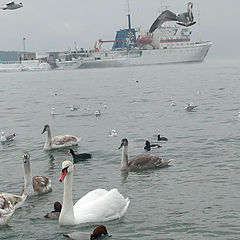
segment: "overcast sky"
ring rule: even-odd
[[[0,40],[0,50],[23,50],[23,36],[26,36],[26,50],[39,52],[67,50],[74,47],[75,40],[79,46],[87,49],[92,48],[96,40],[100,39],[107,40],[114,40],[116,30],[122,29],[127,27],[127,0],[24,0],[22,2],[24,7],[13,11],[7,11],[0,10],[0,27],[1,31]],[[239,58],[240,29],[238,16],[240,15],[240,0],[193,0],[194,5],[193,10],[195,18],[198,22],[193,27],[192,32],[202,40],[211,40],[213,45],[209,53],[210,58]],[[143,27],[148,29],[159,14],[161,8],[161,4],[168,5],[168,9],[176,13],[186,11],[187,0],[129,0],[133,27]],[[6,3],[7,1],[0,0],[0,4]]]

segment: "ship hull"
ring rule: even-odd
[[[20,63],[19,61],[13,62],[15,61],[1,63],[0,66],[0,72],[12,72],[29,71],[35,71],[50,70],[51,68],[49,64],[44,62],[44,63],[41,62],[37,60],[25,60]]]
[[[198,62],[202,62],[207,54],[209,49],[211,45],[211,42],[206,42],[202,43],[196,44],[191,44],[187,46],[166,48],[162,49],[148,50],[139,50],[135,51],[133,50],[128,54],[119,57],[119,52],[116,52],[116,56],[115,58],[113,52],[110,57],[100,57],[93,59],[88,58],[80,60],[79,63],[78,68],[86,68],[117,67],[132,66],[151,65],[177,63]]]

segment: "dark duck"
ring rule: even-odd
[[[157,135],[158,141],[168,141],[168,139],[166,137],[162,136],[159,134]]]
[[[72,155],[74,163],[75,163],[86,160],[92,158],[92,155],[88,153],[86,153],[74,154],[76,153],[72,150],[74,149],[69,149],[69,153]]]
[[[144,149],[147,151],[150,151],[152,149],[150,148],[155,148],[155,147],[159,148],[162,147],[158,144],[149,144],[151,143],[147,140],[145,143]]]
[[[56,220],[58,219],[62,208],[62,206],[60,202],[55,202],[54,205],[54,211],[51,212],[46,214],[44,217],[47,218],[51,219]]]

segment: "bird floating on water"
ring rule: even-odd
[[[62,234],[65,236],[71,239],[72,240],[93,240],[104,239],[101,237],[111,237],[108,234],[106,227],[103,225],[101,225],[94,229],[94,230],[92,234],[84,232],[76,232],[68,234]]]
[[[59,181],[64,183],[63,206],[59,218],[59,226],[70,225],[87,224],[91,223],[102,222],[119,219],[125,215],[127,211],[130,202],[129,198],[125,198],[121,195],[117,189],[112,189],[108,191],[104,189],[96,189],[89,192],[76,202],[73,207],[72,194],[72,182],[74,171],[74,164],[70,161],[64,161],[62,164],[61,176]]]
[[[18,196],[13,194],[7,193],[0,193],[0,225],[7,225],[14,213],[17,208],[21,207],[25,200],[26,200],[27,196],[23,194],[22,196]]]
[[[85,111],[90,111],[91,110],[91,106],[89,105],[83,109],[87,110]]]
[[[62,206],[60,202],[55,202],[54,205],[54,210],[49,213],[48,213],[43,217],[55,220],[59,219],[60,211],[61,213]]]
[[[120,170],[123,171],[140,171],[150,169],[154,169],[168,167],[171,160],[165,160],[159,157],[147,155],[139,155],[137,156],[129,162],[128,161],[128,141],[125,137],[124,139],[122,139],[119,149],[122,148],[122,155],[121,166]]]
[[[157,136],[158,141],[168,141],[168,139],[166,137],[162,136],[159,134]]]
[[[192,103],[188,103],[185,107],[185,110],[189,112],[192,112],[196,107],[197,109],[197,105],[193,105]]]
[[[95,111],[95,116],[97,117],[101,116],[101,114],[100,109]]]
[[[14,133],[8,136],[5,135],[5,132],[2,132],[1,134],[1,138],[0,139],[1,143],[4,143],[13,141],[15,138],[16,134]]]
[[[159,148],[162,147],[158,144],[149,144],[151,143],[147,140],[145,143],[144,149],[147,151],[148,151],[152,150],[150,149],[155,147]]]
[[[47,131],[46,139],[45,141],[44,150],[52,150],[61,148],[74,146],[78,145],[78,142],[82,139],[71,135],[61,135],[53,137],[52,138],[50,127],[47,123],[47,125],[45,125],[43,129],[42,134]]]
[[[24,173],[24,183],[22,191],[22,193],[26,195],[26,196],[39,195],[40,195],[52,192],[51,180],[44,176],[36,176],[32,177],[32,174],[30,164],[30,154],[27,152],[26,151],[23,155]]]
[[[50,115],[55,116],[56,114],[55,108],[53,107],[50,113]]]
[[[111,136],[117,136],[117,133],[115,129],[112,129],[109,134],[109,136],[113,137]]]
[[[76,111],[80,108],[79,107],[74,105],[70,105],[70,111]]]
[[[69,153],[72,155],[74,163],[78,163],[77,162],[86,160],[93,157],[92,156],[92,155],[88,153],[86,153],[74,154],[76,153],[72,150],[74,149],[69,149]]]

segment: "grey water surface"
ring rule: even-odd
[[[63,183],[58,182],[61,172],[61,162],[72,159],[67,150],[45,152],[43,148],[45,137],[41,132],[45,124],[50,124],[53,135],[70,134],[83,138],[75,150],[79,152],[88,152],[92,154],[92,159],[75,165],[73,185],[73,196],[74,202],[89,191],[98,188],[118,188],[122,195],[130,198],[131,202],[126,216],[122,219],[111,222],[103,223],[107,228],[112,240],[139,240],[228,239],[240,239],[240,150],[239,146],[240,136],[239,132],[240,118],[237,114],[240,110],[240,61],[217,61],[209,60],[202,63],[148,66],[125,68],[88,69],[68,71],[59,70],[40,72],[0,73],[0,130],[7,134],[16,133],[16,140],[8,144],[0,145],[0,191],[19,194],[23,183],[23,170],[22,155],[24,151],[29,151],[31,156],[31,164],[33,175],[43,175],[52,179],[53,193],[27,199],[22,208],[16,211],[8,226],[0,228],[0,239],[65,239],[61,234],[77,231],[91,232],[97,225],[84,226],[60,227],[57,221],[44,218],[45,214],[53,210],[53,202],[58,201],[62,202],[63,192]],[[156,144],[158,132],[167,137],[170,141],[161,143],[161,148],[151,150],[150,154],[173,160],[169,168],[138,173],[121,174],[120,170],[121,152],[118,148],[122,138],[128,138],[130,159],[139,154],[145,153],[143,148],[146,140]],[[184,106],[191,102],[198,106],[194,112],[185,111]],[[76,111],[70,111],[69,105],[75,105],[81,107]],[[109,132],[114,128],[118,135],[110,138]],[[57,115],[51,116],[50,111],[54,107]],[[96,118],[95,113],[100,108],[101,116]],[[176,106],[171,106],[171,100],[176,101]]]

